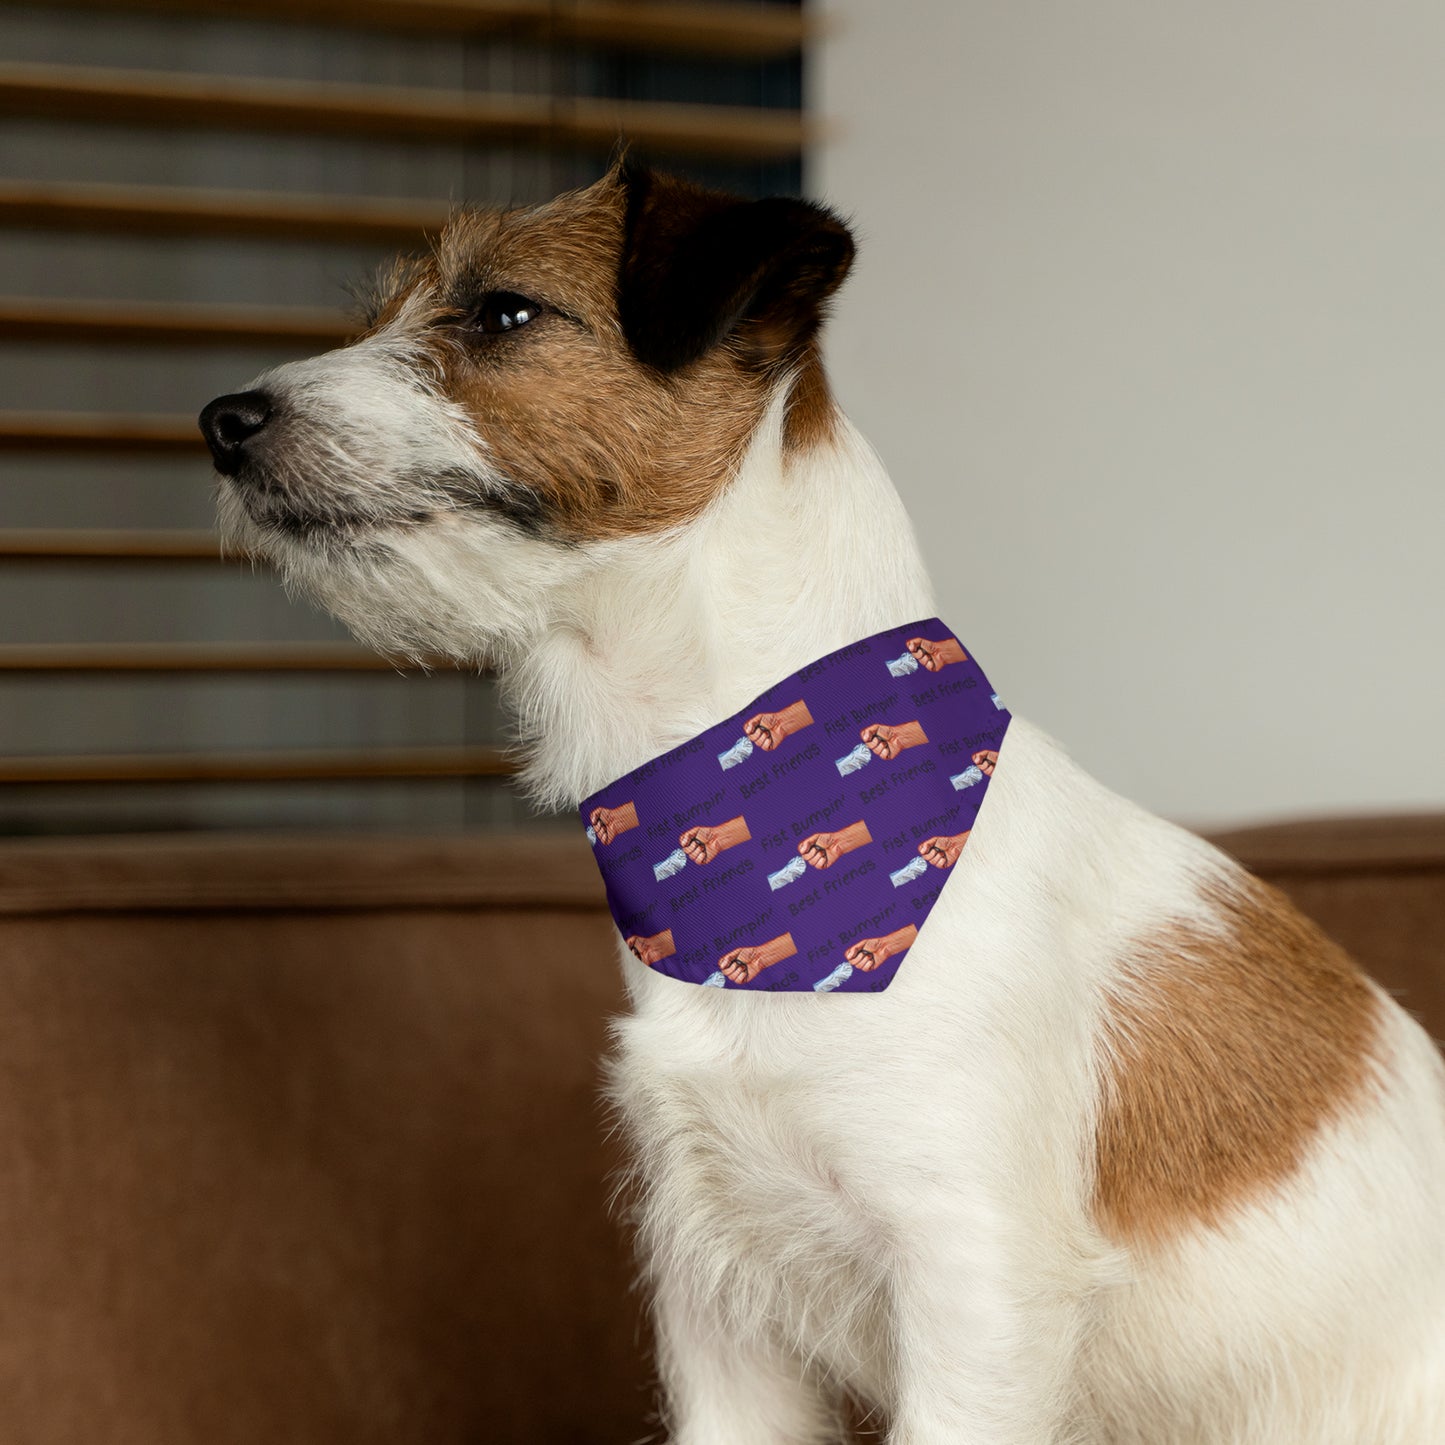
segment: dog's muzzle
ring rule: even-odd
[[[247,461],[247,447],[266,427],[274,412],[274,402],[266,392],[248,391],[241,393],[225,395],[210,402],[200,413],[199,426],[212,456],[216,470],[224,476],[232,477],[238,474]]]

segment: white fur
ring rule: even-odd
[[[654,1289],[671,1439],[678,1445],[799,1445],[833,1440],[844,1388],[880,1405],[894,1445],[1421,1445],[1445,1439],[1445,1074],[1425,1035],[1389,1001],[1381,1097],[1322,1134],[1289,1187],[1155,1255],[1135,1254],[1105,1240],[1091,1217],[1091,1139],[1099,1102],[1100,1004],[1131,940],[1173,917],[1211,923],[1200,889],[1234,867],[1206,844],[1109,794],[1024,720],[1014,720],[979,824],[897,980],[880,996],[753,995],[690,987],[653,973],[618,946],[634,1009],[618,1026],[612,1090],[636,1149],[643,1251]],[[572,805],[607,781],[719,720],[798,667],[858,637],[933,614],[934,602],[908,521],[877,457],[846,423],[834,443],[785,461],[779,397],[733,483],[699,519],[671,534],[564,549],[469,513],[380,537],[384,549],[355,557],[270,538],[281,564],[374,643],[496,660],[528,753],[528,780],[543,799]],[[435,436],[433,402],[416,391],[406,403]]]

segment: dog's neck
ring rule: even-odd
[[[604,784],[747,705],[757,694],[821,655],[874,632],[933,614],[932,593],[909,521],[880,461],[856,430],[840,415],[831,439],[794,455],[783,443],[780,405],[774,406],[760,428],[734,480],[702,516],[672,534],[598,545],[578,565],[585,570],[551,591],[542,627],[501,671],[502,688],[519,721],[527,756],[525,780],[538,799],[557,806],[574,805]]]

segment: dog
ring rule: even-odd
[[[653,1303],[666,1424],[675,1445],[814,1445],[839,1440],[850,1399],[875,1411],[893,1445],[1424,1445],[1445,1440],[1445,1067],[1425,1032],[1281,897],[1201,840],[1109,793],[1037,729],[1016,718],[989,769],[992,794],[895,983],[871,998],[835,999],[686,986],[659,974],[637,939],[618,946],[632,1011],[618,1023],[610,1086],[636,1159],[640,1249]],[[224,531],[387,653],[492,665],[519,727],[526,785],[545,804],[575,806],[613,778],[686,741],[820,655],[935,611],[911,525],[880,461],[834,404],[820,359],[819,328],[855,253],[848,226],[827,208],[797,200],[732,198],[622,159],[595,185],[526,210],[458,212],[431,254],[386,275],[361,339],[329,354],[281,367],[204,409]]]

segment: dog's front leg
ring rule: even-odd
[[[691,1298],[678,1280],[659,1280],[654,1305],[664,1411],[669,1427],[669,1445],[836,1445],[841,1436],[838,1407],[809,1376],[802,1361],[756,1332],[742,1332],[712,1302]]]
[[[991,1235],[987,1220],[946,1214],[915,1222],[894,1273],[893,1333],[895,1373],[889,1445],[1087,1445],[1095,1439],[1078,1413],[1074,1382],[1081,1312],[1077,1291],[1044,1273],[1018,1238],[1012,1250]]]

